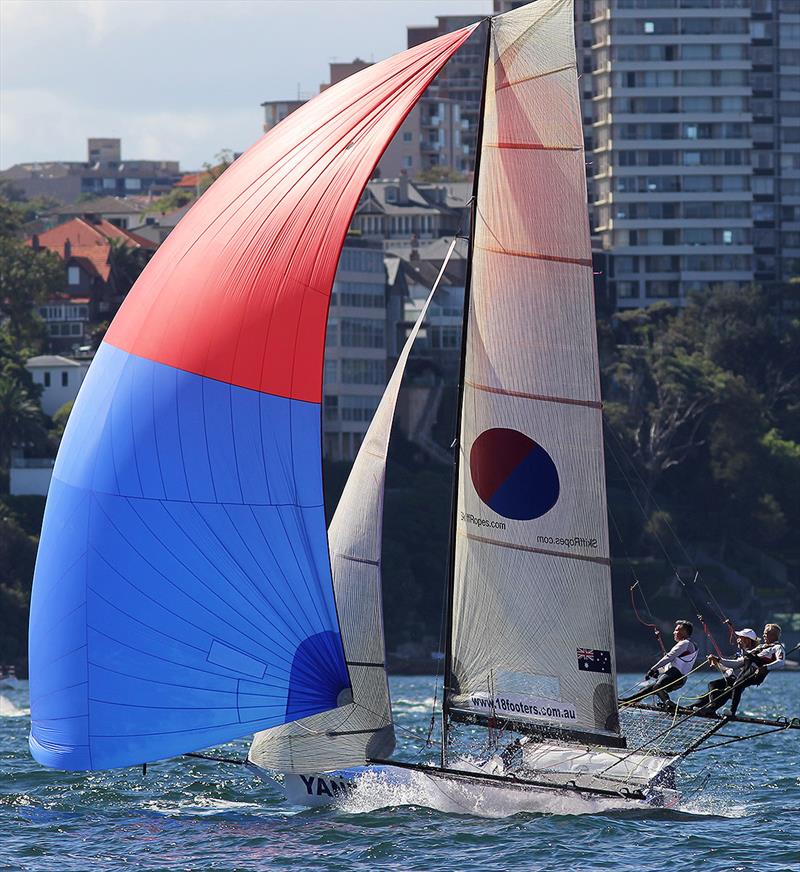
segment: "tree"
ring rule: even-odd
[[[167,213],[178,209],[190,203],[196,198],[196,194],[194,190],[183,188],[175,188],[154,202],[148,209],[150,214]]]
[[[619,434],[638,470],[642,505],[648,518],[653,507],[652,495],[665,472],[682,464],[702,445],[707,435],[707,424],[712,409],[718,404],[720,393],[725,383],[725,374],[711,362],[698,353],[689,354],[682,348],[669,349],[663,340],[656,340],[652,346],[629,345],[620,348],[618,359],[607,369],[606,376],[612,383],[607,395],[616,398],[605,405],[607,420],[615,432]]]
[[[62,288],[64,283],[64,265],[58,256],[48,251],[35,251],[17,238],[21,231],[26,213],[7,201],[0,200],[0,322],[4,323],[9,336],[18,349],[28,347],[39,350],[45,339],[44,325],[35,309]]]
[[[41,388],[34,383],[30,373],[25,369],[23,357],[15,348],[11,339],[7,333],[0,333],[0,470],[6,471],[9,467],[12,447],[30,444],[45,445],[47,436],[45,417],[40,407],[38,397]]]
[[[226,148],[215,154],[216,163],[213,165],[207,162],[203,164],[205,175],[201,180],[199,186],[201,194],[227,170],[234,160],[234,154],[232,150]]]
[[[36,308],[62,289],[64,281],[64,265],[58,256],[48,251],[37,251],[8,237],[0,237],[0,317],[6,323],[8,332],[18,347],[27,346],[39,350],[46,338],[44,325],[37,312]]]
[[[148,250],[134,246],[122,239],[110,239],[109,261],[111,278],[116,294],[123,297],[128,293],[146,265],[150,258],[151,254]]]
[[[738,290],[718,291],[694,299],[675,321],[672,331],[678,341],[702,353],[721,368],[743,378],[750,387],[763,397],[765,414],[774,425],[791,410],[796,410],[800,404],[800,323],[782,317],[775,311],[770,294],[754,286]]]

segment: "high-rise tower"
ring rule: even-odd
[[[664,299],[681,302],[693,291],[786,280],[800,271],[800,4],[797,0],[595,0],[593,13],[594,223],[604,248],[613,254],[613,279],[619,306],[636,306]]]

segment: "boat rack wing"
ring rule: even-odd
[[[714,713],[702,713],[692,709],[683,707],[677,707],[673,710],[668,710],[656,705],[641,703],[632,703],[627,708],[638,710],[659,712],[672,717],[676,714],[680,717],[689,716],[718,722],[723,720],[729,723],[736,723],[765,726],[779,727],[785,729],[800,729],[800,716],[791,718],[784,716],[773,718],[767,718],[743,715],[721,715]]]
[[[677,707],[669,710],[652,704],[634,703],[622,710],[623,724],[630,743],[641,753],[671,754],[681,758],[696,752],[752,739],[772,733],[800,729],[800,717],[765,718],[752,716],[709,713],[700,713],[692,709]],[[748,728],[754,726],[766,728],[756,732],[732,733],[721,731],[736,724]],[[712,736],[726,740],[708,744]]]

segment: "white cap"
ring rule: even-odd
[[[759,637],[753,629],[749,628],[745,628],[735,632],[735,635],[739,637],[744,637],[749,639],[753,641],[757,641]]]

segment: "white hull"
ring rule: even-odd
[[[431,768],[407,768],[389,765],[380,765],[304,775],[286,774],[282,776],[282,784],[288,801],[293,804],[311,807],[338,806],[347,811],[362,812],[403,805],[417,805],[453,813],[472,814],[489,817],[501,817],[521,813],[577,814],[606,812],[611,810],[672,806],[678,803],[678,793],[672,790],[652,791],[646,800],[629,798],[623,795],[599,795],[578,790],[528,784],[482,777],[479,770],[443,773]]]

